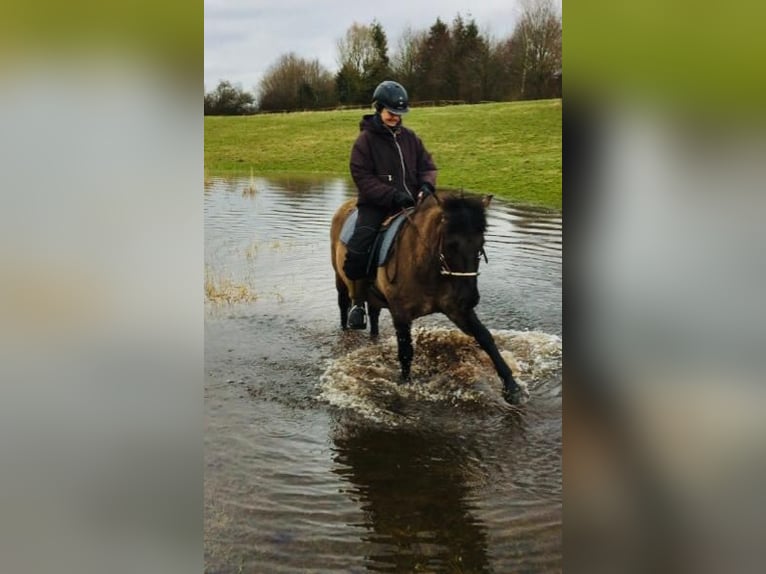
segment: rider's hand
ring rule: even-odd
[[[428,196],[433,194],[435,190],[433,186],[429,182],[424,182],[421,186],[417,195],[418,201],[423,202]]]
[[[404,191],[400,190],[396,190],[394,193],[393,202],[392,202],[395,207],[402,208],[410,207],[414,205],[414,201],[410,194]]]

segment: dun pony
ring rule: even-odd
[[[434,313],[443,313],[464,332],[474,338],[491,359],[502,382],[504,398],[511,404],[522,404],[528,397],[528,392],[517,384],[509,367],[500,354],[491,334],[477,316],[474,310],[480,299],[477,282],[480,259],[484,256],[484,234],[486,230],[486,210],[493,196],[475,197],[449,195],[440,191],[416,206],[407,217],[392,248],[393,252],[385,264],[377,268],[368,297],[370,335],[375,338],[379,332],[379,316],[382,308],[389,308],[396,332],[402,381],[409,381],[413,352],[411,330],[413,319]],[[332,264],[334,269],[342,329],[346,329],[354,283],[342,273],[347,248],[339,239],[344,221],[355,208],[356,199],[350,199],[340,206],[332,219],[331,234]]]

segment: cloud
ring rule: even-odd
[[[262,0],[254,3],[243,0],[205,0],[205,90],[212,90],[218,82],[225,79],[240,84],[244,89],[254,91],[263,75],[282,55],[293,52],[301,58],[318,59],[321,64],[333,72],[337,70],[337,43],[354,22],[368,24],[375,20],[381,23],[387,35],[390,54],[396,49],[399,38],[405,29],[426,30],[439,18],[449,25],[459,13],[465,20],[473,18],[481,31],[496,38],[506,38],[512,31],[521,9],[519,1],[495,0],[480,0],[469,3],[465,0],[426,0],[416,3],[406,0],[392,0],[382,3],[362,3],[345,0],[330,0],[321,3],[304,0]]]

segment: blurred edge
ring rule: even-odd
[[[0,564],[3,571],[116,572],[202,572],[202,384],[203,362],[202,294],[203,80],[203,3],[174,2],[102,3],[76,1],[64,3],[10,2],[0,6],[0,152],[2,156],[0,228],[0,380],[0,482]]]
[[[201,246],[203,5],[173,2],[112,5],[79,3],[4,4],[0,11],[3,117],[3,281],[3,485],[0,553],[7,571],[36,571],[55,563],[57,571],[201,571],[201,370]],[[757,6],[698,3],[611,5],[580,2],[564,5],[564,126],[566,270],[565,539],[568,571],[749,571],[761,564],[760,526],[763,461],[761,404],[763,270],[760,259],[762,205],[764,49]]]
[[[52,2],[5,2],[0,10],[0,50],[5,64],[12,64],[32,54],[60,57],[98,54],[105,51],[124,52],[161,67],[165,76],[192,86],[199,86],[202,80],[201,73],[204,57],[203,31],[204,27],[204,4],[169,0],[158,2],[143,0],[127,3],[101,3],[88,0],[74,0],[66,3]]]
[[[671,3],[604,4],[586,1],[564,5],[564,119],[565,367],[567,386],[564,403],[565,563],[568,572],[760,572],[765,552],[759,538],[765,511],[760,487],[766,471],[764,401],[764,289],[766,270],[762,263],[766,138],[764,134],[764,39],[759,30],[761,9],[753,4]]]

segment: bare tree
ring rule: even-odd
[[[259,94],[259,109],[263,111],[305,109],[314,109],[332,106],[335,102],[334,86],[331,73],[321,66],[318,60],[311,61],[298,57],[292,52],[281,57],[267,72],[260,83]]]
[[[391,61],[391,67],[392,77],[395,78],[405,86],[408,92],[410,99],[417,99],[421,97],[419,90],[417,69],[418,61],[418,55],[423,48],[426,38],[426,32],[422,31],[414,32],[411,27],[406,27],[399,38],[396,50],[392,56]]]
[[[372,35],[372,30],[370,26],[363,25],[355,22],[349,28],[346,33],[345,37],[337,41],[338,56],[337,61],[340,68],[348,66],[350,70],[362,75],[370,62],[374,60],[376,52],[375,46]]]
[[[561,44],[562,22],[558,10],[551,0],[523,0],[521,18],[510,39],[510,66],[518,84],[518,96],[525,99],[551,97],[551,79],[561,71],[562,43]]]
[[[489,39],[488,44],[488,50],[489,54],[485,70],[485,86],[484,99],[496,101],[506,101],[512,99],[514,93],[513,86],[514,80],[511,73],[510,61],[511,41],[507,38],[500,40]]]
[[[374,87],[381,81],[389,76],[391,72],[389,63],[387,39],[384,29],[376,20],[369,26],[354,23],[347,31],[345,37],[337,41],[339,71],[335,79],[339,100],[344,103],[369,103]]]

